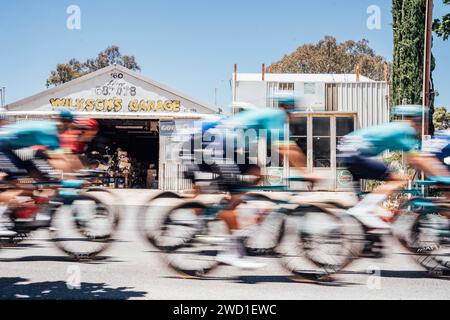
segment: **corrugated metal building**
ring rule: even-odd
[[[308,169],[316,172],[327,178],[322,185],[316,186],[319,190],[334,191],[346,190],[351,187],[351,174],[341,166],[336,156],[336,147],[340,138],[354,130],[384,123],[389,121],[389,86],[387,82],[374,81],[366,77],[353,74],[274,74],[252,73],[234,73],[233,78],[232,93],[234,102],[245,102],[253,104],[258,107],[275,107],[273,96],[280,92],[292,94],[297,98],[299,111],[296,121],[287,130],[291,139],[295,140],[305,153],[307,157]],[[285,163],[267,168],[268,174],[275,176],[289,176],[289,163]],[[279,180],[274,178],[267,183]]]

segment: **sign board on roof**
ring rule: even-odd
[[[110,66],[72,81],[9,105],[7,110],[12,111],[56,111],[62,109],[68,109],[75,112],[116,113],[175,113],[215,113],[214,108],[178,92],[166,86],[145,78],[135,72],[119,66]]]

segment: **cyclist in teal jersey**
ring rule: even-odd
[[[368,227],[374,229],[387,229],[391,227],[381,219],[373,214],[377,207],[393,193],[406,185],[408,181],[406,177],[392,172],[388,166],[376,157],[387,151],[405,152],[405,160],[416,169],[423,170],[428,176],[437,177],[448,175],[446,168],[439,161],[436,157],[428,157],[420,152],[420,144],[419,135],[422,123],[422,106],[413,106],[407,105],[393,108],[393,115],[402,116],[404,120],[356,131],[344,137],[338,146],[339,156],[352,174],[355,181],[363,179],[370,179],[387,181],[387,183],[377,188],[368,195],[348,212],[357,217]]]
[[[40,120],[42,121],[25,121],[5,125],[0,128],[0,172],[3,174],[1,180],[10,186],[12,180],[16,179],[21,176],[29,176],[36,180],[44,180],[59,179],[61,174],[57,171],[71,172],[74,161],[60,148],[59,129],[59,123],[54,121]],[[18,196],[23,194],[24,190],[8,188],[6,191],[0,193],[0,220],[8,205],[15,201]],[[5,232],[11,232],[2,228],[0,223],[0,236]],[[9,234],[3,234],[4,237]]]
[[[259,268],[263,265],[252,261],[245,258],[243,241],[245,237],[240,232],[241,226],[237,218],[236,206],[241,195],[238,187],[255,185],[261,178],[260,166],[257,161],[257,154],[251,154],[251,144],[255,143],[264,137],[269,147],[274,146],[273,151],[277,152],[282,158],[287,158],[291,165],[301,170],[305,179],[315,180],[313,175],[306,173],[306,158],[300,148],[294,143],[287,141],[284,134],[286,125],[289,121],[291,112],[295,107],[295,101],[294,97],[277,97],[279,108],[253,108],[245,107],[238,113],[215,128],[215,138],[206,155],[216,154],[211,149],[221,150],[222,157],[208,157],[211,166],[215,167],[217,174],[221,177],[222,187],[232,195],[229,207],[219,213],[219,217],[225,221],[231,234],[233,235],[228,250],[218,255],[218,261],[242,268]]]

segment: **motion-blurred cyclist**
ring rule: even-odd
[[[99,128],[99,124],[96,119],[81,118],[73,121],[70,128],[62,133],[60,136],[61,148],[65,150],[66,154],[66,160],[70,162],[71,171],[76,171],[85,168],[88,163],[86,152],[88,145],[97,135]]]
[[[55,167],[49,163],[49,159],[59,159],[58,149],[60,148],[58,127],[55,121],[27,121],[8,124],[0,128],[0,171],[3,173],[2,182],[15,186],[13,179],[22,176],[29,176],[36,180],[51,179],[55,174]],[[13,203],[24,190],[13,187],[5,191],[0,194],[0,220],[9,205]],[[0,235],[7,236],[12,232],[5,230],[0,224]],[[63,166],[67,165],[62,161]]]
[[[420,153],[420,142],[419,138],[422,124],[422,106],[405,105],[392,108],[392,115],[400,116],[405,120],[388,123],[369,128],[358,130],[344,137],[338,147],[341,158],[352,174],[355,181],[366,179],[386,181],[387,183],[375,189],[361,200],[357,205],[347,212],[358,219],[371,231],[390,228],[390,225],[374,214],[380,204],[396,191],[404,187],[408,182],[407,177],[392,172],[386,164],[375,158],[386,152],[405,151],[406,162],[416,168],[425,172],[428,176],[448,178],[448,171],[436,157]]]
[[[252,261],[245,257],[244,244],[245,235],[240,231],[241,227],[238,220],[236,209],[242,193],[239,189],[243,186],[251,186],[256,184],[260,181],[261,175],[260,165],[257,161],[257,154],[252,154],[251,149],[262,138],[266,140],[268,146],[273,148],[281,157],[286,157],[292,166],[303,171],[306,166],[306,159],[300,148],[294,143],[286,142],[284,136],[285,126],[289,121],[291,112],[295,107],[295,98],[290,96],[278,96],[277,101],[280,108],[256,108],[246,104],[237,105],[237,113],[232,117],[224,121],[210,132],[207,141],[212,141],[204,151],[203,154],[206,159],[202,159],[213,169],[211,171],[218,175],[221,189],[227,191],[232,195],[228,207],[220,212],[218,216],[225,221],[232,236],[226,250],[217,256],[217,261],[238,267],[251,269],[260,267],[264,265]],[[313,176],[305,172],[304,177],[314,180]]]
[[[72,154],[73,150],[69,150],[61,148],[60,134],[61,130],[61,123],[54,121],[41,120],[39,121],[26,121],[6,125],[0,128],[0,170],[3,174],[3,181],[10,184],[14,183],[11,179],[23,176],[29,176],[37,181],[57,179],[61,178],[60,172],[73,172],[82,168],[83,166],[76,156]],[[0,194],[0,220],[7,207],[16,200],[16,198],[25,191],[18,188],[11,188],[5,191]],[[78,133],[78,138],[82,143],[86,143],[91,140],[96,133],[96,128],[98,128],[92,120],[87,119],[77,123],[83,129]],[[8,236],[11,232],[4,229],[0,223],[0,236]]]
[[[450,180],[448,177],[450,176],[450,129],[436,131],[432,139],[425,141],[422,148],[424,157],[426,161],[432,158],[436,158],[440,160],[447,169],[446,173],[442,168],[442,174],[446,174],[447,180]],[[450,191],[446,191],[442,194],[448,199],[446,200],[450,199]],[[436,177],[428,177],[432,180]],[[445,178],[444,177],[437,178],[441,180]]]

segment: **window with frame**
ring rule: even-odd
[[[305,155],[306,157],[308,152],[307,145],[307,128],[308,118],[306,117],[298,117],[294,119],[293,119],[290,125],[291,139],[293,141],[298,145]]]
[[[294,83],[292,82],[280,82],[278,85],[278,90],[281,91],[294,91]]]
[[[331,117],[313,117],[313,167],[318,168],[331,168]]]
[[[348,134],[354,131],[355,129],[355,118],[353,117],[336,117],[336,147],[338,147],[341,139]],[[340,151],[336,150],[337,157],[336,158],[336,162],[337,168],[343,168],[346,166],[343,162],[341,157],[339,157],[339,152]]]

